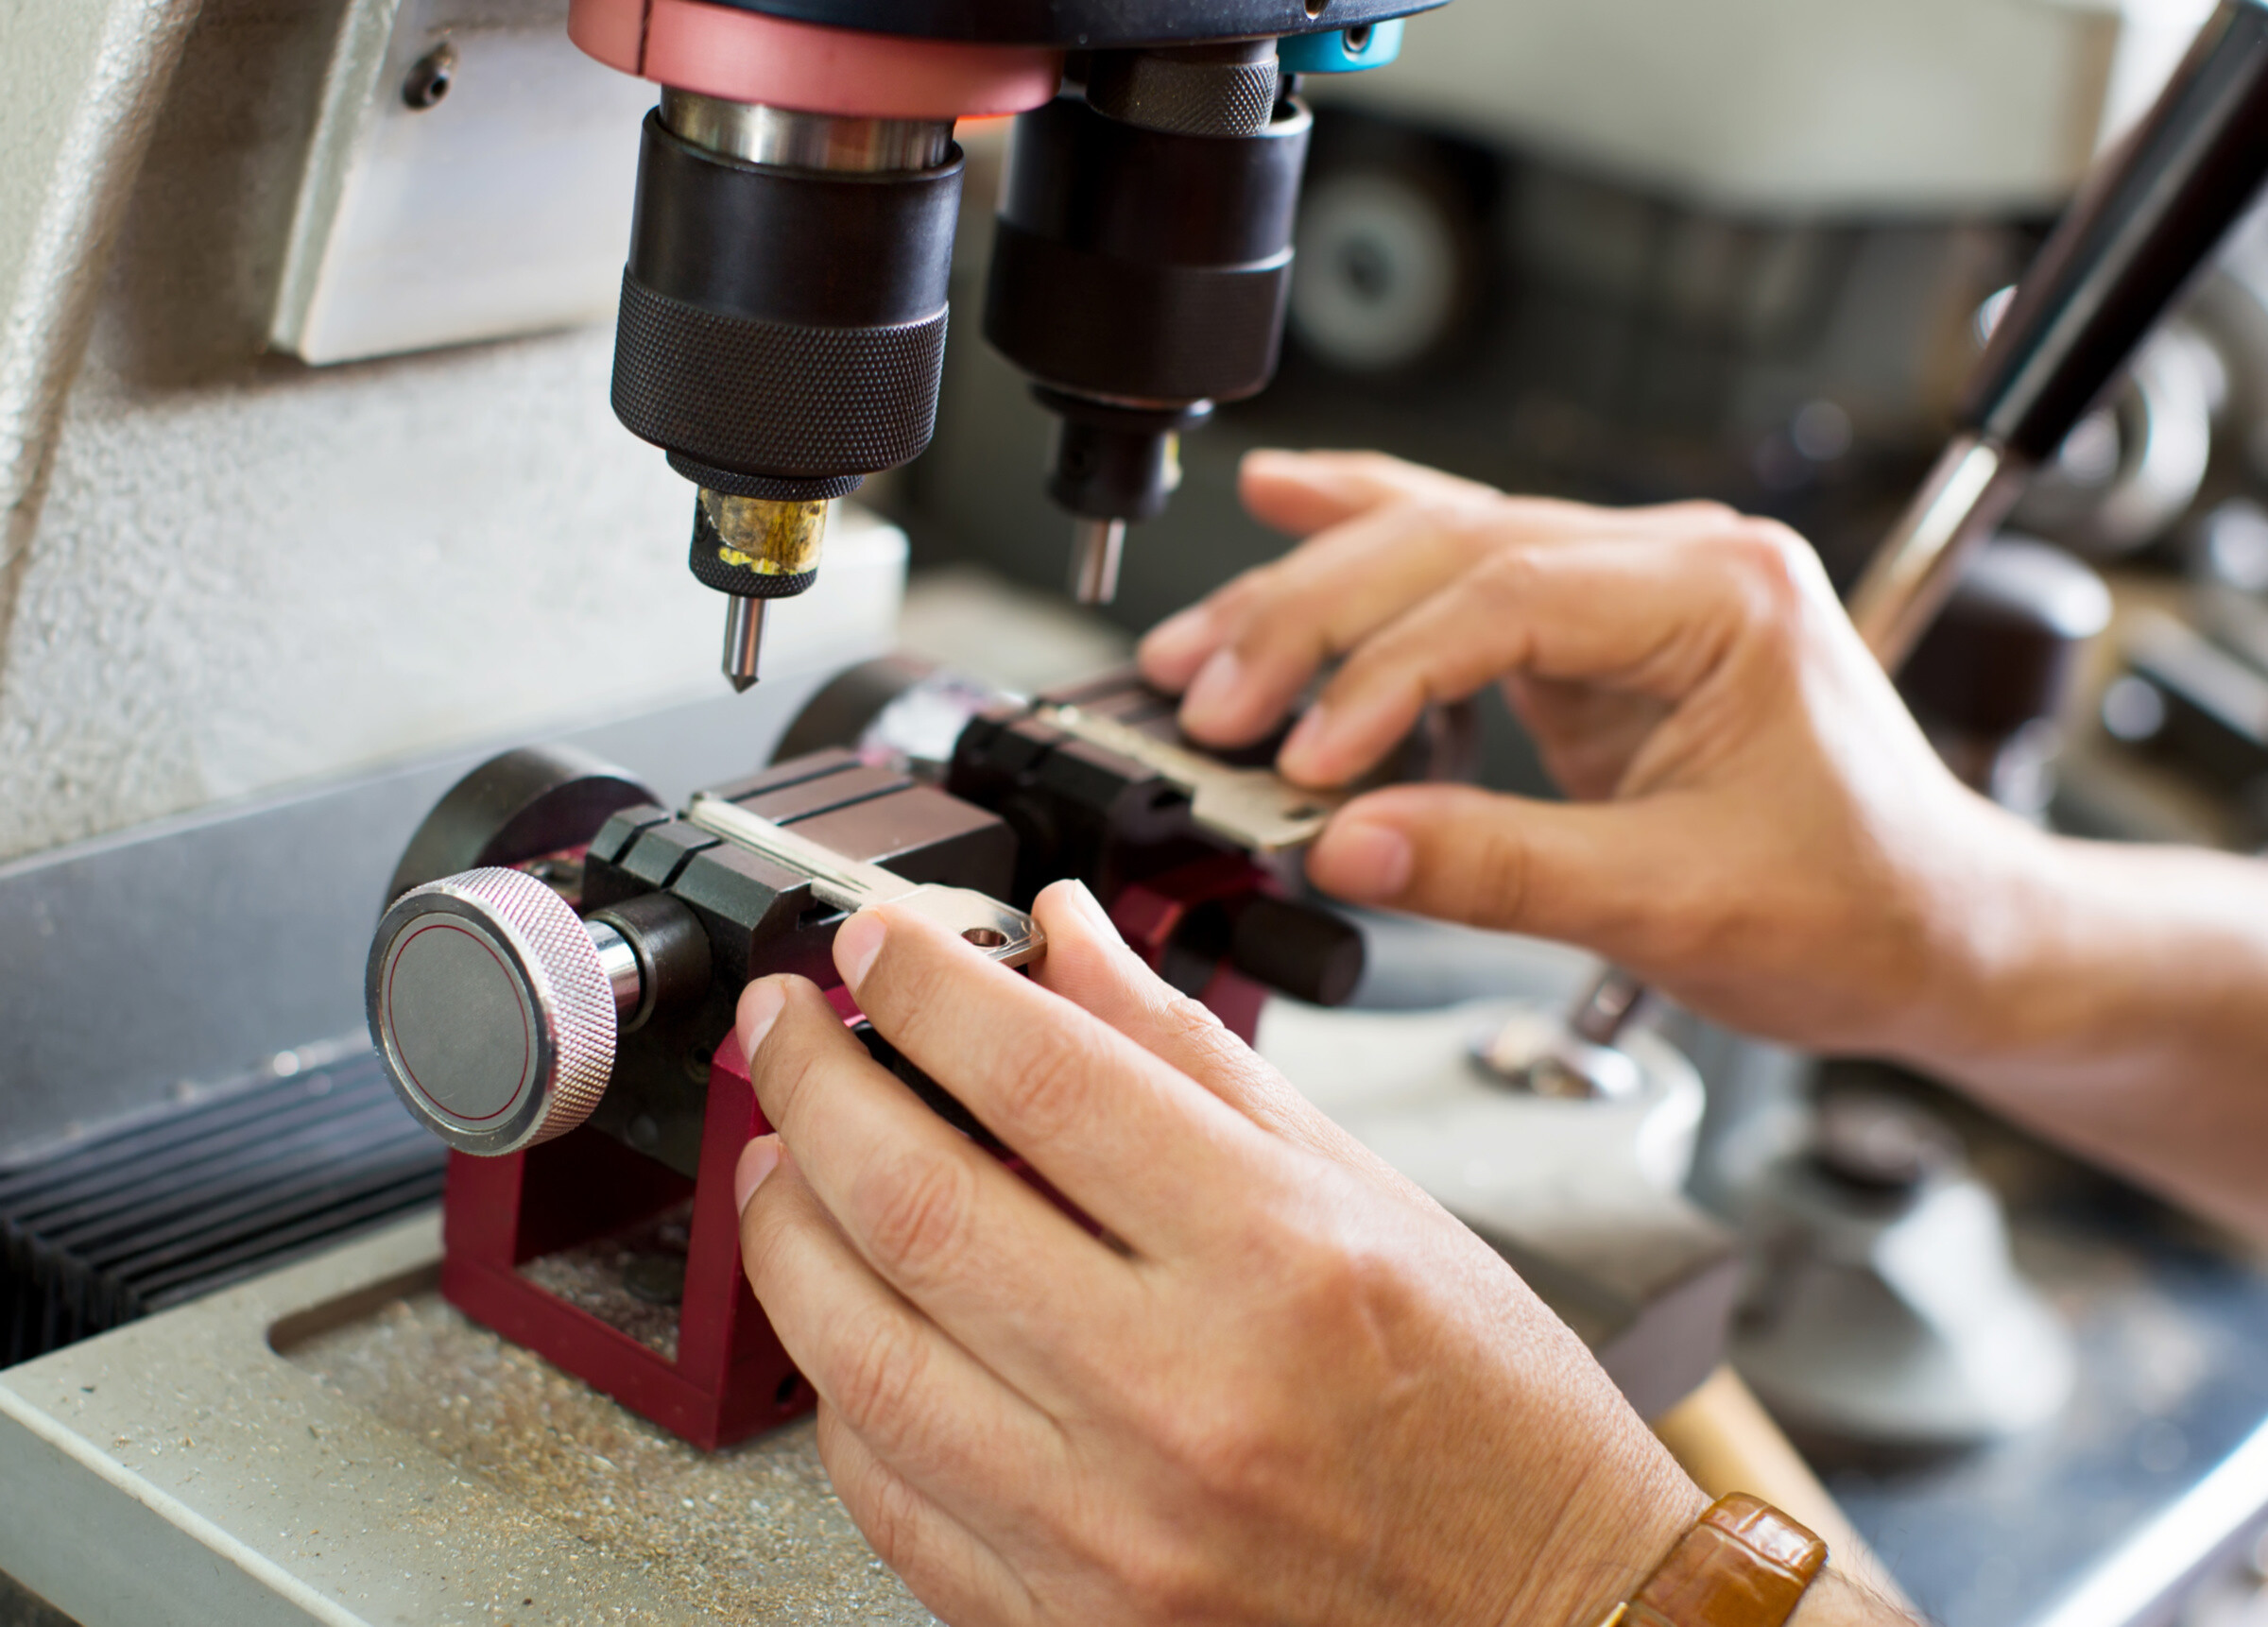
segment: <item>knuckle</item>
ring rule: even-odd
[[[1225,1025],[1211,1009],[1193,997],[1175,991],[1163,996],[1157,1013],[1157,1022],[1167,1037],[1201,1052],[1210,1052],[1221,1047],[1228,1036]]]
[[[1506,925],[1523,918],[1528,910],[1532,865],[1529,846],[1517,831],[1500,821],[1490,821],[1456,854],[1454,877],[1443,878],[1449,899],[1462,906],[1462,914]]]
[[[767,1194],[760,1190],[752,1198],[741,1220],[740,1242],[743,1271],[760,1301],[773,1296],[784,1275],[784,1250],[788,1230],[774,1221],[772,1205],[766,1201]]]
[[[1425,517],[1429,524],[1458,546],[1466,559],[1479,560],[1519,544],[1507,544],[1505,538],[1508,525],[1518,526],[1521,517],[1512,501],[1485,495],[1434,497],[1425,504]]]
[[[918,1495],[902,1478],[877,1463],[859,1478],[854,1513],[861,1531],[883,1562],[901,1574],[917,1573],[928,1556],[923,1552],[921,1506]]]
[[[1541,573],[1548,567],[1544,552],[1533,543],[1524,542],[1508,545],[1490,553],[1470,574],[1468,587],[1492,603],[1508,607],[1517,605],[1533,594]]]
[[[1326,1219],[1304,1225],[1283,1249],[1279,1271],[1287,1283],[1295,1314],[1318,1336],[1345,1338],[1355,1329],[1390,1321],[1394,1310],[1409,1299],[1406,1261],[1400,1261],[1353,1224]]]
[[[1773,521],[1744,520],[1713,539],[1714,555],[1727,569],[1740,614],[1754,627],[1793,627],[1811,596],[1813,578],[1818,572],[1816,557],[1799,536]]]
[[[1015,1061],[996,1077],[990,1092],[1004,1124],[1003,1135],[1013,1143],[1016,1136],[1040,1144],[1059,1139],[1075,1121],[1081,1108],[1075,1085],[1091,1052],[1084,1036],[1062,1026],[1039,1026],[1020,1036]]]
[[[962,1008],[967,1002],[956,991],[956,973],[965,975],[968,969],[959,957],[940,953],[919,934],[892,931],[879,958],[859,988],[861,1009],[902,1049],[918,1049],[946,1027],[946,1015]]]
[[[1799,580],[1806,547],[1797,536],[1776,522],[1762,520],[1744,520],[1727,528],[1720,545],[1738,569],[1759,585],[1773,589],[1793,588]]]
[[[835,1379],[833,1401],[846,1422],[864,1437],[887,1441],[895,1438],[918,1413],[919,1394],[929,1366],[928,1347],[909,1326],[891,1316],[871,1318],[864,1338],[853,1342]]]
[[[767,1105],[766,1117],[777,1124],[799,1118],[801,1105],[820,1088],[816,1076],[824,1070],[829,1059],[823,1050],[803,1042],[801,1036],[792,1032],[790,1013],[783,1013],[779,1026],[758,1053],[754,1073],[760,1098]]]
[[[1208,1406],[1181,1396],[1178,1414],[1154,1433],[1173,1481],[1182,1488],[1181,1500],[1197,1509],[1250,1512],[1281,1508],[1288,1499],[1297,1500],[1305,1453],[1297,1447],[1298,1429],[1280,1427],[1289,1405],[1276,1405],[1244,1386],[1244,1395]],[[1197,1613],[1207,1595],[1219,1599],[1219,1579],[1208,1573],[1202,1553],[1171,1549],[1151,1552],[1138,1586],[1153,1600],[1182,1602]]]
[[[932,1280],[964,1254],[974,1203],[972,1173],[955,1158],[908,1155],[862,1178],[868,1216],[866,1241],[880,1264],[901,1279]]]
[[[1211,595],[1210,608],[1217,625],[1239,630],[1257,612],[1264,607],[1269,598],[1273,563],[1245,571]]]
[[[901,1574],[916,1568],[918,1526],[913,1499],[908,1488],[891,1477],[878,1477],[863,1501],[861,1525],[864,1535],[885,1564]]]

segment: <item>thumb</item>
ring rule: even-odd
[[[1419,500],[1467,502],[1499,496],[1492,488],[1381,454],[1365,452],[1294,452],[1261,448],[1246,454],[1240,467],[1240,497],[1254,518],[1271,528],[1295,537],[1309,536],[1388,504]]]
[[[1642,924],[1661,916],[1668,879],[1680,870],[1678,819],[1655,797],[1642,802],[1550,803],[1453,785],[1417,785],[1383,790],[1352,801],[1335,816],[1307,856],[1308,876],[1314,885],[1347,901],[1393,909],[1478,927],[1555,939],[1613,956]]]

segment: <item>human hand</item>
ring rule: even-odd
[[[1284,558],[1247,574],[1153,632],[1141,650],[1146,676],[1184,694],[1182,725],[1194,737],[1228,746],[1264,736],[1331,659],[1346,658],[1280,753],[1282,772],[1311,785],[1344,784],[1374,765],[1433,703],[1462,699],[1499,680],[1572,804],[1547,804],[1452,786],[1400,787],[1358,798],[1340,813],[1308,857],[1315,884],[1345,899],[1577,943],[1605,955],[1711,1017],[1793,1043],[1925,1057],[1980,1023],[1971,991],[1995,912],[2036,833],[1960,786],[1943,767],[1848,623],[1812,551],[1783,527],[1703,503],[1625,512],[1514,498],[1368,454],[1253,454],[1245,469],[1246,500],[1259,517],[1314,535]]]
[[[788,977],[751,985],[739,1011],[753,1083],[777,1136],[753,1142],[741,1166],[743,1253],[751,1283],[792,1358],[821,1397],[818,1445],[841,1499],[879,1553],[933,1611],[957,1623],[1395,1623],[1589,1627],[1671,1548],[1704,1503],[1569,1330],[1467,1229],[1321,1117],[1249,1050],[1135,960],[1084,888],[1065,882],[1038,900],[1049,955],[1034,980],[1009,973],[915,916],[883,908],[845,923],[835,961],[868,1017],[1103,1230],[1095,1237],[929,1110],[864,1052],[813,985]]]

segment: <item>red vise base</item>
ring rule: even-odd
[[[444,1200],[443,1295],[469,1317],[547,1360],[638,1413],[706,1450],[730,1445],[806,1413],[816,1400],[782,1346],[741,1272],[732,1177],[740,1153],[751,1138],[769,1132],[730,1034],[712,1058],[698,1178],[693,1182],[588,1127],[505,1158],[452,1154]],[[530,1280],[519,1268],[541,1257],[603,1240],[680,1207],[689,1194],[694,1205],[675,1360]]]

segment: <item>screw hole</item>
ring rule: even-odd
[[[982,950],[995,950],[1005,947],[1010,942],[1007,934],[994,928],[976,927],[966,930],[961,934],[965,941]]]
[[[1373,32],[1372,26],[1365,24],[1349,27],[1344,31],[1345,47],[1349,55],[1359,56],[1369,47]]]
[[[405,77],[402,90],[403,102],[413,111],[428,111],[445,98],[452,87],[457,54],[453,44],[444,42],[416,62]]]
[[[1304,0],[1304,9],[1307,16],[1312,19],[1320,17],[1328,7],[1330,0]]]

